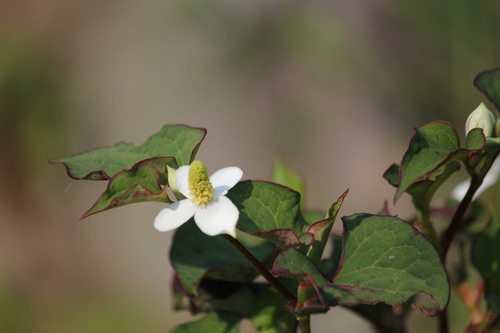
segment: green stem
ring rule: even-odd
[[[494,155],[487,159],[485,165],[481,167],[481,171],[476,174],[471,171],[468,166],[468,171],[472,174],[469,189],[457,208],[448,227],[442,235],[440,245],[440,255],[443,265],[446,265],[446,256],[450,246],[458,231],[467,210],[473,199],[476,192],[481,185],[487,173],[498,155],[498,151]],[[449,331],[447,309],[444,309],[439,315],[438,319],[439,333],[448,333]]]
[[[303,333],[309,333],[311,332],[310,323],[310,314],[306,314],[304,315],[297,315],[296,317],[298,321],[299,325],[300,332]]]
[[[296,306],[297,300],[295,296],[276,278],[272,275],[266,267],[256,258],[236,239],[229,235],[224,234],[222,236],[234,245],[247,259],[259,272],[294,308]]]
[[[480,178],[472,177],[470,186],[465,196],[457,208],[448,228],[445,231],[441,239],[440,246],[440,252],[443,263],[446,261],[446,256],[452,241],[459,229],[459,227],[468,208],[473,199],[475,193],[480,186],[484,177]]]

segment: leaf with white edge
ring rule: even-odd
[[[161,174],[154,165],[164,166],[173,158],[159,158],[157,159],[152,159],[140,162],[128,170],[123,170],[112,177],[109,182],[107,188],[97,201],[82,217],[82,219],[94,214],[110,209],[134,203],[150,201],[157,202],[171,203],[166,190],[168,188],[160,186],[161,180]]]
[[[500,216],[493,214],[492,218],[484,230],[480,233],[473,246],[472,253],[472,261],[474,265],[480,273],[485,283],[485,296],[489,309],[500,315]]]
[[[301,196],[301,203],[303,206],[305,195],[305,187],[303,179],[293,170],[286,164],[281,156],[278,156],[275,161],[271,176],[272,181],[283,185],[288,187],[298,192]]]
[[[449,159],[451,154],[455,152],[459,149],[459,138],[457,133],[453,126],[447,122],[441,121],[435,121],[415,129],[415,133],[410,142],[409,147],[403,158],[399,172],[399,177],[398,188],[395,197],[397,200],[414,182],[424,179],[425,176],[436,169],[444,162]]]
[[[500,110],[500,69],[494,69],[481,72],[476,76],[474,80],[474,84],[478,90],[480,90],[496,107],[499,112]]]
[[[380,302],[392,305],[401,304],[414,295],[421,293],[428,295],[435,304],[436,308],[426,308],[417,304],[413,305],[420,308],[427,315],[433,315],[445,308],[448,303],[450,295],[450,288],[446,272],[435,249],[420,232],[402,220],[389,216],[381,216],[366,214],[359,214],[343,218],[344,225],[343,246],[343,256],[339,267],[332,281],[333,287],[324,289],[324,292],[335,298],[340,304],[349,306],[359,304],[374,304]]]
[[[187,165],[191,163],[198,149],[206,134],[206,130],[202,128],[195,128],[182,125],[166,125],[158,132],[152,136],[140,146],[135,146],[130,143],[120,142],[111,147],[102,147],[83,153],[64,158],[58,159],[50,160],[51,163],[62,163],[66,168],[67,172],[70,177],[75,179],[96,180],[107,180],[122,170],[131,168],[137,162],[156,157],[174,157],[176,160],[170,160],[169,165],[174,168],[183,165]]]
[[[287,187],[274,183],[263,181],[244,181],[239,183],[228,192],[227,196],[236,206],[240,212],[237,228],[242,231],[271,241],[283,248],[300,244],[297,235],[301,235],[303,226],[305,223],[299,211],[300,205],[300,194]]]
[[[239,329],[239,323],[242,318],[238,316],[231,313],[219,311],[217,312],[211,313],[195,321],[179,325],[170,331],[170,333],[198,333],[202,332],[219,333],[238,333]]]
[[[170,253],[170,260],[186,292],[191,295],[196,295],[198,285],[203,277],[233,282],[248,282],[253,280],[258,274],[254,268],[247,260],[232,244],[222,237],[214,236],[208,236],[201,232],[192,219],[176,230]],[[274,245],[261,239],[243,234],[238,234],[238,239],[259,261],[264,262],[274,249]]]

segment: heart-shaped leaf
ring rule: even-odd
[[[423,235],[410,225],[395,217],[364,214],[359,214],[344,218],[343,253],[342,261],[332,281],[333,287],[326,290],[328,294],[334,297],[340,304],[347,305],[384,303],[394,305],[403,303],[415,294],[422,293],[430,296],[436,307],[428,308],[418,305],[427,315],[432,315],[445,307],[449,301],[450,289],[446,272],[434,247],[427,241]]]
[[[500,69],[496,69],[492,70],[484,71],[477,75],[474,80],[474,84],[496,107],[500,112]]]
[[[428,315],[433,315],[446,306],[449,300],[450,288],[445,270],[435,249],[415,228],[395,217],[364,214],[343,218],[344,226],[342,260],[331,282],[308,257],[292,248],[282,252],[275,262],[272,270],[276,275],[294,276],[311,285],[317,292],[316,302],[312,304],[303,302],[297,304],[296,312],[313,311],[325,311],[328,306],[341,305],[352,306],[359,304],[375,304],[381,302],[392,305],[402,304],[414,295],[422,293],[428,295],[435,304],[435,308],[426,308],[421,305],[413,305],[420,308]]]
[[[271,241],[283,248],[295,245],[301,245],[298,237],[302,232],[303,225],[306,224],[299,212],[300,204],[300,194],[287,187],[275,183],[264,181],[244,181],[239,183],[229,191],[227,195],[240,211],[240,215],[237,227],[240,230]]]
[[[75,179],[96,180],[107,180],[122,170],[130,168],[138,162],[155,157],[173,157],[176,159],[170,161],[169,165],[174,168],[183,165],[187,165],[191,163],[198,149],[206,134],[206,130],[201,128],[195,128],[182,125],[166,125],[158,132],[152,136],[140,146],[135,146],[129,143],[121,142],[111,147],[102,147],[83,153],[64,158],[58,159],[50,160],[51,163],[62,163],[66,168],[67,172],[70,177]]]

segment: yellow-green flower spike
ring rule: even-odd
[[[215,199],[213,186],[210,182],[205,165],[200,161],[193,161],[190,166],[189,170],[188,181],[188,187],[189,193],[193,196],[191,200],[198,206],[205,207],[210,200]]]

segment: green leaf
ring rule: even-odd
[[[244,181],[239,183],[229,191],[227,195],[240,211],[240,215],[237,227],[240,230],[271,241],[283,248],[300,244],[297,235],[301,235],[303,226],[306,224],[299,213],[300,203],[300,194],[288,188],[275,183],[263,181]]]
[[[384,172],[383,178],[387,180],[388,181],[390,185],[397,187],[398,187],[399,181],[399,165],[394,163]]]
[[[275,261],[272,269],[272,273],[277,276],[286,276],[295,278],[303,281],[299,286],[299,291],[297,299],[297,303],[294,311],[299,314],[311,313],[326,312],[331,305],[335,305],[334,301],[325,300],[320,289],[328,285],[328,280],[315,264],[307,256],[292,248],[282,252]]]
[[[341,304],[349,306],[359,304],[374,304],[378,302],[394,305],[403,303],[415,294],[422,293],[429,295],[437,308],[428,308],[418,305],[426,314],[432,315],[441,310],[449,303],[450,289],[446,272],[434,247],[414,228],[400,219],[394,217],[365,214],[357,214],[343,219],[344,224],[343,249],[342,261],[332,281],[334,287],[326,289],[326,293],[332,296]]]
[[[237,250],[225,238],[218,236],[208,236],[201,232],[192,219],[176,230],[170,253],[170,260],[186,292],[191,295],[196,295],[198,285],[203,277],[233,282],[246,282],[251,281],[259,274],[241,253]],[[274,248],[273,244],[264,241],[258,238],[243,234],[239,234],[238,239],[259,261],[264,262]]]
[[[154,201],[158,202],[171,203],[166,190],[168,187],[161,187],[160,182],[161,176],[157,168],[153,166],[159,162],[164,166],[173,158],[160,158],[156,159],[152,159],[140,162],[128,170],[124,170],[114,175],[109,182],[106,190],[97,201],[81,218],[85,218],[96,213],[113,208],[133,203],[149,201]]]
[[[293,249],[284,250],[275,261],[272,272],[279,276],[291,276],[301,279],[303,284],[309,285],[316,290],[316,298],[300,299],[296,308],[296,312],[315,312],[326,311],[327,307],[338,305],[352,306],[360,304],[375,304],[380,302],[392,305],[402,304],[413,296],[422,293],[430,296],[436,307],[428,308],[415,304],[427,314],[432,315],[446,306],[449,300],[450,289],[446,273],[438,255],[433,246],[414,228],[396,217],[359,214],[344,218],[343,250],[340,264],[331,282],[308,257]]]
[[[500,315],[500,219],[497,214],[493,214],[492,218],[484,230],[480,234],[473,245],[472,254],[472,261],[474,265],[478,270],[484,280],[485,286],[485,296],[489,309]]]
[[[478,150],[483,149],[486,143],[486,139],[482,130],[478,128],[475,128],[471,130],[467,133],[465,148],[469,150]]]
[[[250,319],[253,325],[259,333],[296,333],[297,321],[294,315],[286,307],[287,303],[281,294],[279,294],[273,287],[269,286],[260,292],[256,300],[251,304],[252,312]]]
[[[337,200],[331,207],[328,213],[328,217],[325,219],[311,225],[307,231],[308,232],[314,235],[314,242],[307,253],[307,255],[315,264],[319,264],[325,247],[329,239],[330,233],[337,215],[348,192],[347,189]]]
[[[198,295],[188,295],[184,294],[189,300],[189,309],[192,314],[213,312],[216,311],[223,311],[235,314],[246,318],[250,317],[252,312],[251,305],[257,297],[257,292],[264,287],[255,283],[237,283],[203,278],[198,289]]]
[[[301,203],[303,207],[305,195],[305,187],[303,179],[293,170],[287,165],[281,157],[276,157],[275,161],[271,176],[271,180],[275,182],[286,186],[296,191],[300,194],[301,198]]]
[[[476,76],[474,80],[474,84],[478,90],[480,90],[496,107],[500,112],[500,69],[495,69],[493,70],[483,71]]]
[[[206,130],[201,128],[195,128],[182,125],[166,125],[158,132],[152,136],[140,146],[135,146],[129,143],[121,142],[111,147],[102,147],[83,153],[60,159],[51,160],[50,163],[62,163],[66,168],[68,175],[74,179],[97,180],[107,180],[122,170],[130,168],[138,162],[155,157],[174,157],[176,160],[170,160],[169,165],[174,168],[183,165],[187,165],[191,163],[200,145],[206,134]]]
[[[459,149],[459,139],[456,131],[451,124],[443,121],[435,121],[415,129],[415,134],[411,140],[408,149],[403,158],[400,169],[398,187],[395,198],[398,199],[414,182],[424,179],[425,176],[432,172],[444,162],[450,159],[450,155]]]
[[[170,333],[198,333],[202,332],[219,333],[238,333],[239,323],[241,319],[239,316],[229,313],[220,311],[209,314],[195,321],[179,325],[170,331]]]
[[[431,200],[438,189],[452,174],[460,169],[459,163],[455,161],[451,161],[438,169],[428,177],[428,179],[416,182],[409,187],[407,191],[411,196],[415,208],[421,212],[425,218],[429,218],[429,209]]]

